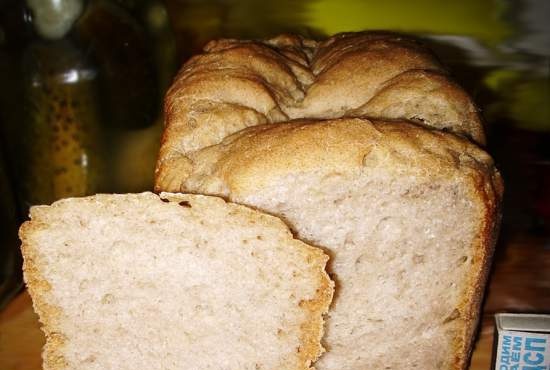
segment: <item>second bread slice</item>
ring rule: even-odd
[[[23,225],[20,233],[23,243],[25,279],[47,338],[44,354],[44,370],[133,369],[252,369],[289,369],[296,370],[309,369],[311,363],[321,354],[322,316],[327,311],[332,295],[332,284],[324,270],[328,258],[322,251],[294,239],[285,225],[278,219],[244,207],[228,203],[219,198],[205,196],[143,193],[126,195],[102,195],[58,201],[51,206],[33,207],[30,221]]]

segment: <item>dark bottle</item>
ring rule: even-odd
[[[164,2],[160,0],[139,0],[131,9],[136,18],[144,26],[149,44],[153,53],[156,66],[156,71],[158,78],[158,83],[161,99],[170,85],[181,62],[177,59],[177,48],[175,36],[170,21],[168,10]]]
[[[22,217],[16,205],[13,183],[13,167],[8,165],[6,154],[18,152],[15,143],[6,139],[19,135],[20,121],[22,110],[21,57],[23,51],[32,38],[32,32],[29,20],[29,14],[21,0],[8,0],[0,2],[0,80],[2,84],[0,91],[0,248],[0,311],[22,287],[22,277],[20,245],[17,232]]]
[[[102,90],[102,106],[107,113],[106,128],[108,130],[107,151],[109,157],[108,170],[110,183],[109,190],[116,192],[136,192],[152,189],[153,175],[162,129],[162,119],[160,109],[162,96],[171,81],[177,67],[175,42],[164,3],[157,0],[121,1],[91,0],[74,27],[75,35],[80,43],[88,46],[88,50],[95,56],[100,70],[100,79]]]
[[[101,72],[99,77],[104,91],[102,95],[102,102],[108,116],[108,126],[112,129],[131,129],[147,127],[153,124],[158,114],[160,100],[154,54],[144,27],[128,10],[112,1],[102,0],[91,0],[75,24],[75,35],[81,45],[85,45],[94,56]]]
[[[2,88],[0,88],[0,119],[2,123],[0,127],[0,136],[5,155],[19,152],[12,138],[19,135],[20,123],[23,112],[22,101],[23,91],[22,77],[23,75],[21,61],[22,55],[34,36],[33,29],[30,19],[30,13],[21,0],[0,1],[0,81],[2,81]],[[9,161],[10,157],[6,157],[8,171],[13,171]]]
[[[14,200],[14,196],[5,165],[4,159],[0,152],[0,311],[10,299],[22,286],[21,261],[21,255],[19,249],[19,242],[17,233],[18,223],[18,217]]]

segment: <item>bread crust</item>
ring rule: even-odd
[[[41,271],[40,266],[44,263],[41,258],[35,246],[28,241],[28,236],[44,227],[44,225],[38,221],[33,223],[27,221],[20,227],[19,236],[22,242],[21,247],[23,258],[23,275],[26,286],[29,293],[32,298],[33,308],[38,315],[41,326],[41,330],[45,333],[46,341],[42,352],[43,366],[43,370],[62,370],[67,368],[67,363],[62,353],[63,347],[65,343],[65,338],[58,328],[62,319],[62,309],[51,302],[55,301],[50,297],[51,286],[44,277]]]
[[[164,109],[166,126],[156,168],[157,189],[173,189],[169,186],[174,158],[186,157],[192,152],[220,142],[225,136],[250,126],[307,118],[324,119],[355,116],[382,119],[414,120],[429,126],[441,128],[472,139],[481,145],[485,143],[483,125],[478,110],[470,98],[448,75],[431,52],[418,41],[398,34],[383,32],[341,33],[321,42],[290,35],[282,35],[269,40],[257,41],[225,39],[209,42],[202,54],[195,56],[183,65],[166,96]],[[402,96],[406,90],[408,95],[395,102],[395,96]]]
[[[504,190],[504,184],[499,172],[494,167],[492,172],[487,172],[476,178],[476,190],[478,197],[482,200],[484,212],[481,219],[482,225],[482,232],[477,237],[473,249],[477,253],[473,256],[475,263],[466,286],[471,288],[465,291],[462,296],[462,301],[459,306],[465,319],[463,335],[455,340],[455,357],[453,370],[464,370],[468,368],[471,358],[476,331],[479,323],[486,284],[488,280],[500,227],[502,212],[501,204]]]
[[[450,175],[456,172],[458,166],[465,169],[488,173],[494,168],[492,159],[487,153],[467,140],[457,136],[404,121],[378,121],[361,118],[342,118],[322,121],[305,120],[249,127],[225,138],[221,143],[190,154],[184,161],[190,165],[184,170],[176,165],[174,169],[174,181],[172,190],[196,189],[213,190],[219,193],[227,190],[213,188],[211,184],[224,182],[232,191],[251,193],[259,190],[274,178],[297,171],[313,170],[320,167],[336,171],[345,171],[364,168],[364,159],[375,149],[383,153],[385,170],[397,173],[401,171],[416,171],[427,176]],[[407,161],[414,161],[415,167],[408,166]],[[167,187],[161,183],[157,183],[163,190]]]

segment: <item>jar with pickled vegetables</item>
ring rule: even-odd
[[[19,181],[25,206],[43,203],[49,203],[57,199],[70,196],[80,196],[94,193],[99,190],[102,161],[100,132],[101,115],[97,77],[98,71],[82,52],[67,40],[46,43],[36,42],[30,46],[23,57],[23,69],[25,73],[23,103],[25,107],[18,138],[20,151],[18,170]]]
[[[36,36],[23,52],[21,65],[22,77],[21,117],[16,134],[9,138],[17,152],[10,155],[16,177],[18,197],[23,209],[36,204],[50,203],[64,197],[92,194],[100,190],[103,167],[101,130],[102,116],[100,99],[99,73],[96,63],[89,54],[67,35],[82,11],[83,0],[26,0],[32,12],[32,22]]]

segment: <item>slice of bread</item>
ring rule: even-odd
[[[47,338],[44,355],[44,370],[137,370],[176,370],[310,369],[311,364],[322,352],[323,319],[332,297],[333,284],[324,270],[328,257],[320,250],[294,239],[286,226],[277,218],[213,197],[191,195],[142,193],[123,195],[102,195],[62,200],[50,205],[31,208],[31,220],[22,226],[20,233],[24,258],[24,277]]]
[[[316,364],[318,370],[408,369],[429,370],[465,369],[468,362],[497,229],[502,183],[489,155],[467,140],[450,134],[404,122],[374,122],[364,119],[340,119],[315,122],[308,121],[257,126],[248,128],[228,137],[220,143],[188,155],[193,168],[190,174],[180,173],[179,183],[189,191],[220,195],[233,201],[255,207],[284,219],[302,240],[324,248],[331,256],[329,270],[336,283],[336,292],[327,323],[325,340],[327,351]]]

